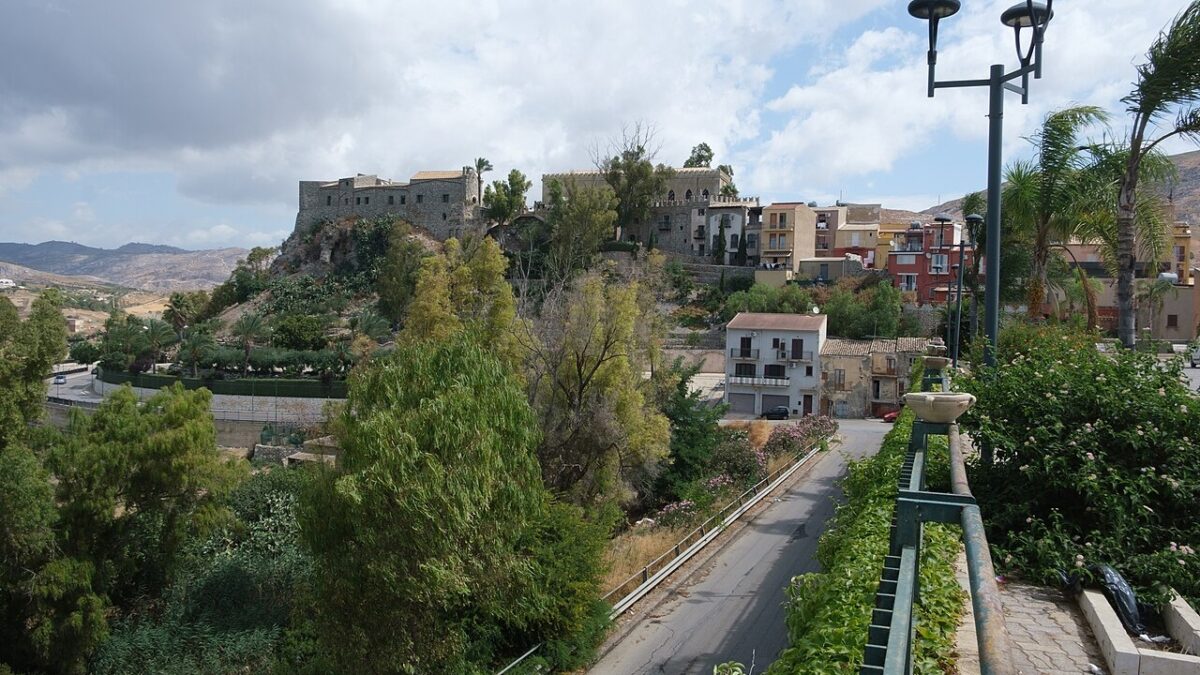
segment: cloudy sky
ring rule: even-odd
[[[207,0],[199,3],[152,0],[3,0],[0,17],[0,241],[63,239],[107,247],[138,241],[192,247],[275,245],[292,230],[299,181],[369,173],[403,179],[423,169],[456,169],[483,155],[497,167],[490,180],[518,167],[538,183],[541,173],[589,166],[590,150],[637,121],[657,128],[661,161],[679,165],[697,141],[709,142],[721,163],[732,163],[741,192],[769,200],[878,201],[892,208],[922,209],[985,185],[987,91],[983,89],[940,91],[935,99],[925,98],[925,24],[907,16],[904,0],[603,0],[589,3],[523,0]],[[1005,118],[1006,160],[1028,153],[1027,137],[1048,110],[1075,103],[1099,104],[1113,111],[1115,134],[1125,127],[1120,99],[1130,88],[1136,64],[1155,35],[1184,4],[1181,0],[1059,0],[1047,38],[1044,79],[1034,83],[1030,106],[1009,94]],[[939,78],[982,78],[991,63],[1016,64],[1012,35],[997,19],[1014,0],[972,0],[941,27]]]

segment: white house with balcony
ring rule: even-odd
[[[730,407],[730,412],[757,415],[776,406],[787,406],[793,416],[819,414],[821,385],[821,351],[825,341],[827,316],[818,314],[743,313],[736,314],[726,327],[725,401]]]

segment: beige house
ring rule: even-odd
[[[860,340],[832,338],[827,340],[822,350],[822,373],[823,413],[837,418],[855,418],[878,417],[901,407],[900,397],[908,391],[909,375],[914,361],[924,353],[928,341],[924,338],[907,338]]]

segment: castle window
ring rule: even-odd
[[[361,204],[361,197],[356,197],[356,205],[357,205]]]
[[[685,194],[685,200],[687,201],[691,201],[693,197],[693,192],[689,189],[688,189]]]
[[[442,213],[442,217],[444,221],[447,220],[447,215],[446,213]]]
[[[708,199],[709,195],[709,191],[705,188],[702,192],[702,196],[704,199]]]
[[[388,195],[388,205],[393,205],[394,203],[394,196],[392,195]]]
[[[349,199],[347,196],[344,200],[344,204],[347,205],[349,204]]]
[[[369,196],[364,198],[364,203],[365,205],[369,205]]]
[[[675,201],[676,198],[675,193],[672,189],[668,194],[668,201]]]
[[[419,204],[423,203],[423,195],[419,193],[416,197],[416,202]]]
[[[327,195],[327,199],[326,204],[328,206],[330,206],[332,202],[332,197],[331,195]]]
[[[442,196],[442,202],[445,203],[449,203],[449,201],[450,195],[447,193],[443,193]]]
[[[401,195],[400,198],[400,204],[402,205],[406,204],[406,195]]]

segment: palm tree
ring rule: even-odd
[[[1154,279],[1143,285],[1137,299],[1146,303],[1149,311],[1149,321],[1152,335],[1157,326],[1155,317],[1161,313],[1165,298],[1168,293],[1177,293],[1174,284],[1170,280],[1158,278]]]
[[[477,176],[478,186],[478,197],[482,204],[483,190],[483,173],[492,171],[494,167],[488,159],[481,157],[475,159],[475,168]]]
[[[389,322],[382,316],[370,310],[365,310],[351,320],[351,327],[354,332],[366,336],[376,342],[382,342],[391,335],[391,328]]]
[[[216,348],[215,342],[210,334],[203,332],[193,332],[187,336],[180,347],[179,354],[180,362],[192,365],[193,378],[198,377],[198,363],[207,360]]]
[[[150,319],[143,327],[144,338],[148,349],[151,353],[152,363],[152,373],[156,371],[156,367],[163,347],[176,341],[177,336],[171,325],[159,319]]]
[[[1140,166],[1144,157],[1163,141],[1173,136],[1200,137],[1200,109],[1195,104],[1200,98],[1200,0],[1193,0],[1154,41],[1148,50],[1146,61],[1137,67],[1138,78],[1131,93],[1122,99],[1133,116],[1129,134],[1127,160],[1119,184],[1116,222],[1118,270],[1118,336],[1125,347],[1132,348],[1136,340],[1134,297],[1135,245],[1135,224],[1138,213],[1138,183],[1142,174]],[[1176,118],[1159,125],[1174,110]]]
[[[1017,227],[1026,232],[1032,247],[1032,268],[1025,292],[1029,317],[1040,317],[1046,297],[1051,250],[1055,244],[1071,242],[1079,230],[1079,212],[1092,210],[1088,201],[1094,194],[1083,188],[1084,180],[1080,175],[1088,170],[1091,160],[1075,139],[1086,126],[1106,121],[1107,117],[1100,108],[1093,106],[1079,106],[1053,112],[1047,115],[1034,139],[1038,147],[1037,161],[1018,161],[1007,169],[1002,197],[1005,216]]]
[[[248,372],[250,354],[256,342],[267,336],[268,328],[264,319],[261,315],[254,313],[248,313],[241,316],[231,327],[231,333],[238,339],[244,355],[243,364],[243,374]]]

